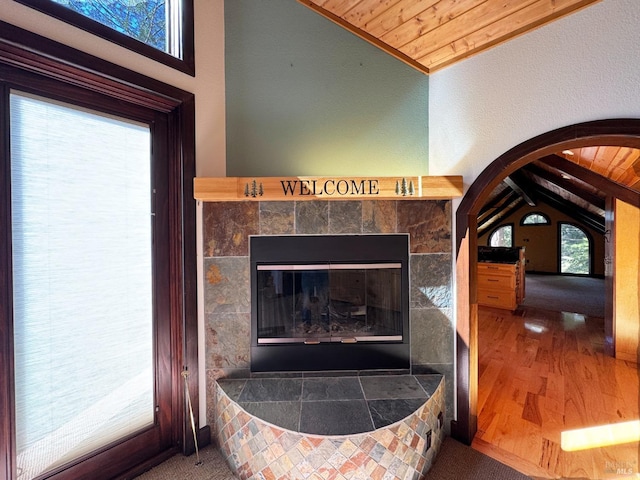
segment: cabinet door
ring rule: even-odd
[[[478,293],[478,304],[482,305],[508,309],[512,310],[516,308],[515,295],[515,291],[479,290]]]
[[[515,276],[493,275],[478,274],[478,288],[485,289],[495,289],[506,290],[515,288]]]

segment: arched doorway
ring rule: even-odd
[[[509,150],[487,166],[470,187],[456,212],[456,264],[457,292],[456,359],[457,363],[456,418],[452,423],[451,434],[455,439],[470,445],[477,430],[478,345],[477,329],[478,311],[477,301],[475,264],[477,260],[477,215],[490,192],[506,177],[525,165],[539,158],[567,149],[599,145],[622,146],[640,148],[640,119],[613,119],[580,123],[548,132],[533,138]],[[636,199],[633,203],[640,207],[640,202]]]

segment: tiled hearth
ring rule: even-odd
[[[274,479],[278,478],[343,479],[370,478],[419,479],[431,466],[443,440],[444,380],[441,375],[395,375],[391,376],[357,376],[284,378],[280,377],[241,380],[223,379],[216,382],[216,430],[218,443],[233,471],[241,478]]]

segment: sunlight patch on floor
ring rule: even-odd
[[[578,429],[561,432],[561,448],[565,451],[575,451],[634,442],[640,441],[640,420]]]

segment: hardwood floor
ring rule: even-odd
[[[617,360],[603,355],[604,326],[601,318],[524,307],[515,313],[481,306],[479,310],[479,360],[478,431],[472,445],[475,449],[495,458],[530,476],[537,478],[577,478],[600,479],[640,478],[640,442],[570,452],[564,451],[560,447],[561,431],[638,420],[640,399],[639,372],[636,364]]]

